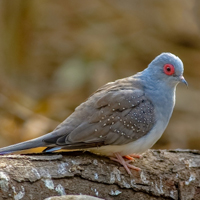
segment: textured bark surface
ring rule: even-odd
[[[122,167],[117,163],[106,158],[88,153],[74,152],[51,154],[14,155],[10,155],[0,156],[0,199],[34,199],[38,200],[53,196],[69,194],[84,194],[106,199],[123,200],[128,199],[147,200],[162,200],[170,199],[181,200],[200,199],[200,151],[192,150],[150,150],[145,153],[141,159],[135,161],[135,165],[143,169],[139,172],[133,171],[133,175],[131,178]]]

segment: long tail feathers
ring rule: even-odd
[[[65,134],[66,134],[66,127],[62,127],[64,128],[60,128],[42,136],[34,139],[19,143],[9,146],[1,148],[0,149],[0,155],[7,154],[18,151],[30,149],[40,147],[50,147],[43,151],[46,152],[50,152],[55,151],[61,149],[61,147],[56,147],[56,143],[57,139]]]
[[[7,154],[18,151],[34,148],[38,147],[42,147],[46,145],[45,144],[42,140],[41,138],[37,138],[35,139],[19,143],[12,145],[6,147],[0,148],[0,155]]]

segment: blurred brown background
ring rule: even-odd
[[[153,148],[192,148],[200,149],[200,107],[199,103],[200,93],[200,0],[170,0],[166,1],[154,0],[128,0],[124,1],[118,0],[50,0],[46,1],[36,0],[0,0],[0,128],[0,146],[4,146],[36,137],[51,131],[72,112],[83,101],[100,86],[110,81],[128,76],[144,69],[154,57],[163,52],[172,52],[183,60],[185,67],[185,77],[190,85],[188,89],[183,85],[179,85],[177,89],[177,100],[176,107],[169,125],[163,136]]]

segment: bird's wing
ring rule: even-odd
[[[52,132],[35,139],[27,141],[6,147],[0,148],[0,154],[4,154],[37,147],[47,147],[46,151],[52,151],[60,149],[84,149],[107,145],[122,145],[138,139],[147,134],[151,130],[155,123],[155,115],[153,111],[153,105],[149,99],[145,95],[141,87],[137,82],[130,78],[131,79],[122,79],[112,83],[107,84],[98,90],[85,102],[76,108],[75,112],[71,115]]]
[[[76,127],[71,131],[56,138],[56,140],[50,137],[49,139],[43,141],[48,144],[52,142],[58,146],[62,146],[62,148],[71,149],[86,149],[88,148],[106,145],[120,145],[125,144],[138,139],[147,134],[152,128],[155,123],[155,116],[153,110],[153,106],[150,100],[147,98],[142,90],[136,89],[125,88],[121,89],[115,87],[114,89],[108,90],[103,90],[103,94],[101,90],[95,94],[91,97],[97,100],[90,103],[90,99],[76,109],[74,113],[73,119],[78,121],[78,116],[80,117],[79,111],[81,110],[81,115],[86,118]],[[63,130],[68,123],[67,120],[55,131]],[[53,137],[53,131],[52,134]]]

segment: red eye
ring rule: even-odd
[[[174,74],[175,70],[174,66],[170,64],[165,64],[163,70],[164,68],[164,72],[166,75],[170,75],[169,76]]]

